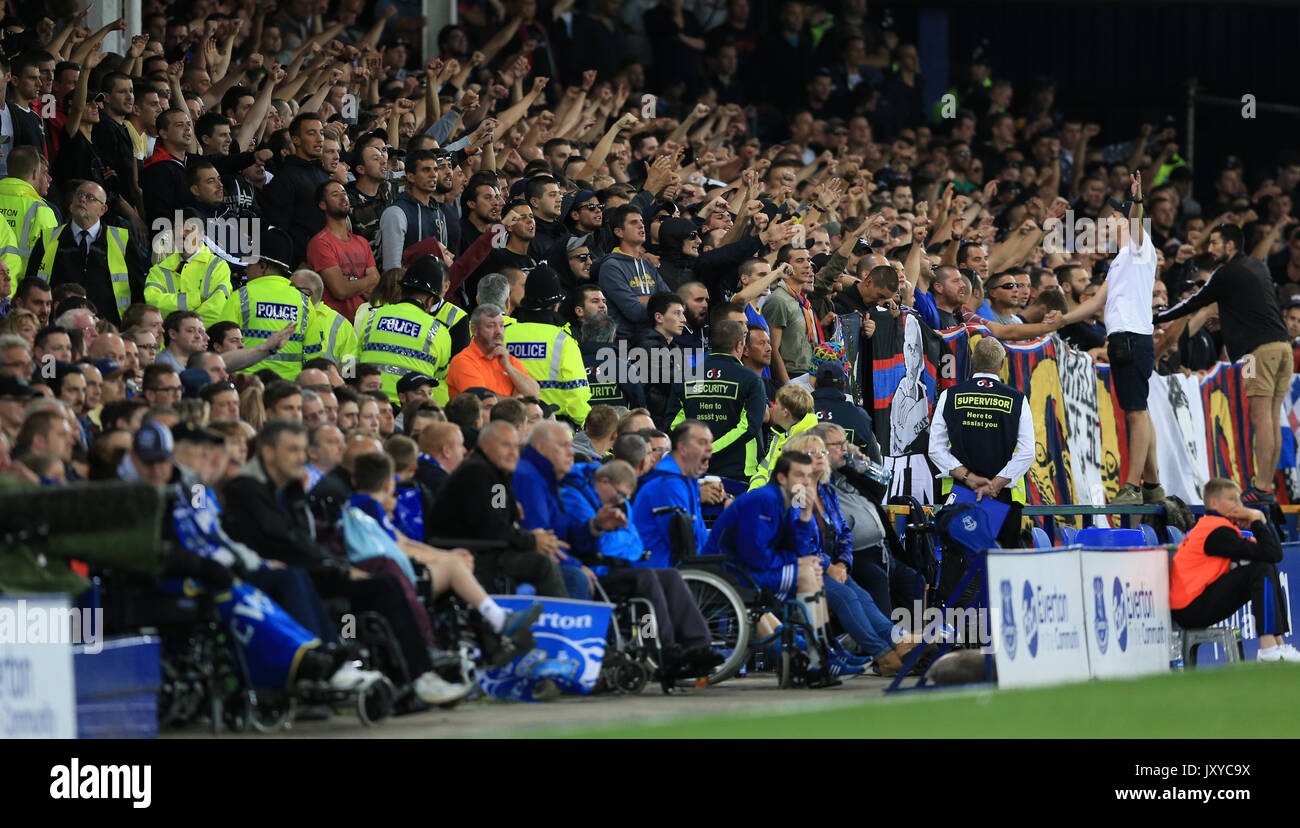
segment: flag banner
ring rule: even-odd
[[[504,667],[480,673],[479,686],[489,695],[502,700],[534,701],[533,692],[540,680],[550,679],[565,693],[589,694],[600,676],[613,604],[547,597],[493,595],[497,603],[510,612],[526,609],[538,600],[543,602],[543,612],[532,628],[535,644],[531,650]]]
[[[1035,431],[1035,461],[1029,471],[1028,502],[1033,505],[1064,505],[1076,503],[1070,455],[1067,441],[1065,409],[1059,369],[1056,357],[1056,344],[1050,336],[1033,340],[1003,343],[1007,353],[1007,383],[1026,394],[1025,404],[1033,414]]]
[[[1148,408],[1155,431],[1159,478],[1167,494],[1176,495],[1188,504],[1201,504],[1201,489],[1210,476],[1205,454],[1203,411],[1199,402],[1199,385],[1195,378],[1176,374],[1169,376],[1152,376],[1149,385]]]
[[[862,407],[864,396],[864,386],[862,370],[863,362],[861,350],[861,315],[856,312],[839,316],[840,326],[844,334],[845,360],[848,367],[848,374],[850,387],[849,392],[855,404]]]
[[[1103,471],[1106,460],[1094,360],[1087,352],[1071,348],[1060,340],[1057,345],[1061,392],[1076,503],[1087,505],[1105,505],[1106,491],[1103,482]]]
[[[877,438],[885,455],[897,456],[926,451],[931,411],[936,399],[937,378],[944,341],[922,322],[917,314],[907,311],[895,318],[887,312],[871,314],[877,328],[871,338],[872,354],[872,415]]]
[[[1097,380],[1098,412],[1101,424],[1103,463],[1103,480],[1107,501],[1117,493],[1127,478],[1128,470],[1128,445],[1127,420],[1123,411],[1119,406],[1114,391],[1113,377],[1108,365],[1097,365]]]
[[[1254,474],[1248,410],[1241,381],[1241,365],[1221,362],[1199,380],[1205,423],[1205,437],[1210,476],[1232,479],[1245,489]]]
[[[1283,437],[1282,450],[1279,462],[1280,480],[1278,491],[1280,499],[1292,504],[1300,503],[1300,469],[1297,469],[1297,457],[1300,453],[1297,449],[1300,445],[1300,375],[1294,375],[1292,379],[1289,393],[1284,399],[1282,409]]]

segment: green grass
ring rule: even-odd
[[[1021,738],[1293,738],[1300,735],[1300,710],[1294,702],[1300,686],[1300,668],[1282,664],[1246,665],[1127,680],[1096,681],[1059,687],[1019,690],[919,691],[862,702],[821,704],[812,710],[747,712],[738,714],[676,718],[604,728],[541,731],[530,735],[537,737],[618,738]]]

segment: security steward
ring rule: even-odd
[[[999,378],[1005,359],[1005,349],[994,337],[984,337],[974,347],[972,355],[972,378],[940,393],[931,427],[928,456],[944,477],[942,491],[946,496],[956,485],[975,491],[977,500],[991,498],[1007,505],[1011,508],[998,531],[998,544],[1004,548],[1021,548],[1021,514],[1025,499],[1024,477],[1035,457],[1034,419],[1022,393],[1002,383]]]
[[[586,371],[591,394],[589,405],[606,405],[631,409],[645,406],[644,388],[638,383],[617,381],[621,372],[617,346],[610,343],[600,342],[584,342],[579,346]]]
[[[516,314],[516,323],[504,328],[505,345],[510,353],[523,364],[527,372],[540,385],[540,399],[557,407],[557,412],[579,428],[583,425],[590,410],[591,391],[583,358],[577,341],[562,329],[565,321],[559,310],[566,296],[556,272],[547,265],[539,265],[528,276],[523,300]]]
[[[288,233],[276,226],[263,230],[260,243],[260,257],[246,267],[247,283],[227,300],[220,315],[220,321],[230,321],[240,325],[246,349],[259,345],[287,327],[295,328],[281,349],[260,361],[239,370],[242,374],[268,368],[285,380],[294,381],[308,357],[304,356],[305,343],[321,335],[312,313],[309,298],[292,285],[289,279],[294,244]]]
[[[192,208],[186,208],[183,238],[180,248],[150,269],[144,288],[144,302],[155,306],[163,317],[176,310],[187,310],[199,313],[206,327],[211,327],[220,321],[220,315],[232,292],[230,267],[226,260],[214,253],[207,243],[204,223],[200,214]]]
[[[713,326],[709,353],[693,377],[674,385],[667,407],[673,429],[687,419],[697,420],[709,426],[713,439],[713,452],[709,462],[708,473],[736,480],[747,480],[756,472],[763,447],[762,429],[767,400],[762,381],[757,374],[743,365],[740,358],[744,350],[748,331],[745,324],[736,320],[721,320]]]
[[[438,381],[430,397],[441,406],[447,402],[446,375],[452,355],[452,343],[448,328],[431,313],[441,302],[447,279],[447,269],[442,260],[431,255],[424,255],[412,262],[401,281],[402,297],[400,301],[377,308],[368,317],[359,339],[359,358],[362,363],[379,365],[382,372],[382,388],[393,404],[398,403],[397,382],[409,372],[416,371]]]
[[[864,409],[845,397],[847,378],[842,362],[826,362],[819,367],[815,376],[815,389],[813,393],[814,410],[819,422],[836,424],[845,431],[847,440],[862,450],[863,454],[878,463],[882,462],[882,455],[874,431],[872,419]]]
[[[141,298],[144,275],[128,230],[105,223],[106,193],[100,185],[91,180],[79,185],[69,204],[67,223],[44,230],[32,249],[26,275],[37,275],[53,287],[67,283],[79,284],[85,288],[86,297],[96,306],[100,318],[120,327],[122,314],[127,307]]]
[[[33,247],[47,230],[53,230],[59,224],[57,215],[35,188],[46,162],[37,147],[24,145],[12,148],[8,155],[7,164],[9,177],[0,180],[0,215],[12,233],[15,259],[4,259],[10,268],[11,279],[14,289],[26,271]]]

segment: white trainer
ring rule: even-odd
[[[431,670],[418,677],[413,684],[414,691],[419,698],[426,703],[438,705],[460,700],[470,692],[470,688],[463,684],[447,682]]]
[[[338,690],[352,690],[382,679],[382,674],[377,671],[361,669],[359,661],[347,661],[330,677],[329,683],[332,688]]]
[[[1257,660],[1261,662],[1300,662],[1300,652],[1290,645],[1285,644],[1259,650],[1257,656]]]

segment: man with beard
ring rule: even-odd
[[[1222,336],[1231,361],[1248,359],[1254,374],[1245,381],[1245,391],[1250,403],[1250,416],[1254,431],[1254,482],[1241,500],[1250,505],[1275,503],[1273,482],[1280,454],[1280,413],[1283,401],[1289,391],[1293,360],[1290,338],[1267,267],[1264,263],[1243,253],[1244,238],[1240,227],[1224,223],[1211,230],[1208,248],[1218,267],[1199,292],[1156,316],[1155,323],[1161,324],[1186,315],[1212,303],[1218,303]]]
[[[263,190],[264,212],[273,218],[275,225],[286,230],[293,242],[291,254],[285,264],[286,271],[291,271],[301,262],[305,261],[307,246],[312,237],[322,229],[325,220],[313,199],[319,186],[330,177],[320,163],[324,147],[324,133],[322,119],[316,112],[300,112],[290,124],[289,133],[293,152],[282,161],[274,179]]]
[[[516,269],[526,276],[538,265],[528,251],[536,233],[536,224],[530,207],[520,199],[509,203],[502,223],[507,231],[506,242],[503,247],[494,247],[480,265],[469,277],[464,286],[466,296],[476,297],[478,285],[483,276],[492,273],[502,273],[509,276],[508,269]]]
[[[382,259],[385,270],[400,268],[402,264],[402,254],[408,248],[428,238],[434,238],[445,248],[453,250],[450,211],[438,198],[451,190],[452,174],[450,155],[440,150],[419,150],[408,155],[406,167],[407,188],[381,216],[380,225],[383,242]],[[455,233],[455,243],[459,243],[459,226]]]
[[[501,222],[504,203],[497,176],[491,172],[481,171],[470,178],[466,185],[461,202],[460,237],[460,249],[456,251],[458,256],[492,226]]]
[[[946,265],[936,268],[930,292],[938,313],[942,329],[947,329],[964,323],[983,325],[999,340],[1010,341],[1026,340],[1053,332],[1061,327],[1062,318],[1058,312],[1047,313],[1042,323],[1030,324],[1005,324],[978,316],[964,307],[963,303],[969,295],[970,283],[958,268]]]
[[[599,239],[604,217],[605,205],[600,202],[596,192],[589,190],[579,190],[575,195],[569,210],[569,220],[575,236],[588,235],[587,245],[595,261],[603,258],[609,251],[600,246]]]
[[[397,187],[388,180],[387,171],[388,161],[382,145],[364,143],[364,137],[353,157],[353,171],[357,179],[346,187],[351,208],[352,230],[367,241],[372,251],[372,256],[379,253],[379,231],[381,215],[395,200],[398,194]]]
[[[344,185],[332,180],[319,185],[316,195],[317,206],[325,213],[325,228],[313,237],[307,248],[308,266],[320,275],[325,284],[324,303],[347,319],[349,323],[353,321],[357,308],[365,301],[365,297],[379,285],[380,275],[370,246],[365,238],[350,231],[348,221],[352,208]]]

